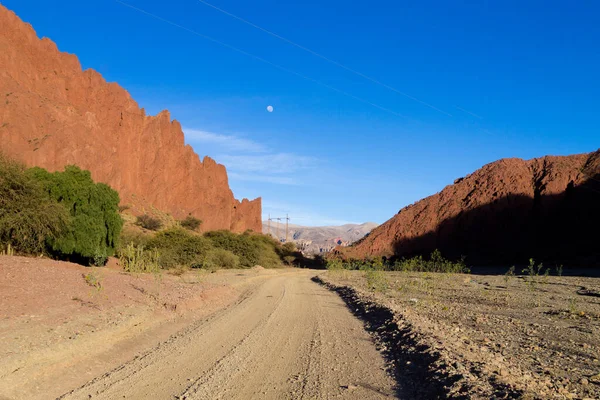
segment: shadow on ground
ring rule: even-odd
[[[374,302],[364,300],[353,288],[345,286],[337,286],[324,281],[320,277],[316,276],[311,280],[335,292],[343,299],[350,310],[355,316],[363,321],[365,328],[375,340],[379,350],[389,364],[389,371],[394,377],[397,383],[396,394],[398,398],[421,399],[472,399],[472,388],[463,380],[461,375],[451,366],[447,365],[441,358],[439,352],[421,343],[419,339],[419,334],[413,330],[411,326],[395,316],[392,310]],[[499,399],[522,399],[523,393],[497,381],[488,382],[495,392],[490,394],[490,398]]]

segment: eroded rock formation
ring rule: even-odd
[[[484,264],[525,263],[531,257],[553,263],[592,264],[600,259],[600,150],[593,153],[561,157],[551,156],[526,161],[521,159],[504,159],[491,163],[448,186],[440,192],[401,209],[394,217],[372,231],[370,235],[350,249],[339,249],[349,257],[361,257],[377,255],[404,257],[429,254],[435,249],[454,259],[464,255],[471,265]]]
[[[236,201],[229,187],[225,167],[206,157],[201,161],[190,146],[186,145],[180,123],[171,120],[169,113],[164,111],[155,116],[148,116],[121,86],[114,83],[107,83],[100,74],[90,69],[83,71],[76,56],[60,52],[52,41],[46,38],[40,40],[31,26],[23,22],[12,12],[0,5],[0,150],[32,166],[40,166],[50,170],[61,170],[65,165],[74,164],[89,170],[96,181],[105,182],[120,192],[122,204],[134,204],[137,210],[156,208],[180,219],[190,214],[203,220],[203,230],[228,229],[239,232],[248,229],[261,233],[261,199]]]

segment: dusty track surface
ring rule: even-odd
[[[266,398],[270,399],[335,398],[377,399],[395,397],[394,382],[386,371],[385,362],[360,321],[351,314],[342,300],[335,294],[310,281],[315,272],[294,271],[283,274],[275,274],[248,290],[233,304],[201,320],[196,321],[163,343],[62,397],[66,399],[114,399],[119,398],[138,399],[237,399]]]

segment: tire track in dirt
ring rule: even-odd
[[[269,276],[242,299],[212,317],[193,324],[153,349],[62,397],[68,399],[113,399],[125,397],[129,399],[244,399],[253,398],[276,399],[323,399],[332,397],[374,399],[394,397],[394,379],[387,374],[385,362],[359,320],[353,317],[339,297],[311,281],[311,272],[299,270],[289,274]]]

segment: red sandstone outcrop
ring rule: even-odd
[[[100,74],[92,70],[83,71],[76,56],[60,52],[55,44],[46,38],[40,40],[31,26],[23,22],[12,12],[0,5],[0,150],[32,166],[40,166],[50,170],[61,170],[65,165],[74,164],[91,171],[94,180],[109,184],[120,193],[122,204],[135,204],[148,209],[154,207],[180,218],[191,214],[203,220],[203,230],[228,229],[239,232],[250,229],[261,233],[261,199],[236,201],[229,187],[225,167],[206,157],[201,162],[190,146],[184,144],[184,137],[180,124],[171,120],[169,113],[164,111],[155,116],[148,116],[121,86],[114,83],[107,83]]]
[[[362,257],[378,255],[404,257],[420,254],[427,255],[437,248],[445,255],[457,258],[464,254],[470,263],[498,264],[508,262],[526,262],[530,256],[540,260],[586,263],[597,259],[600,254],[600,206],[600,149],[594,153],[560,157],[550,156],[527,161],[520,159],[504,159],[491,163],[448,186],[440,192],[401,209],[395,216],[375,229],[364,239],[350,248],[338,250],[349,257]]]

